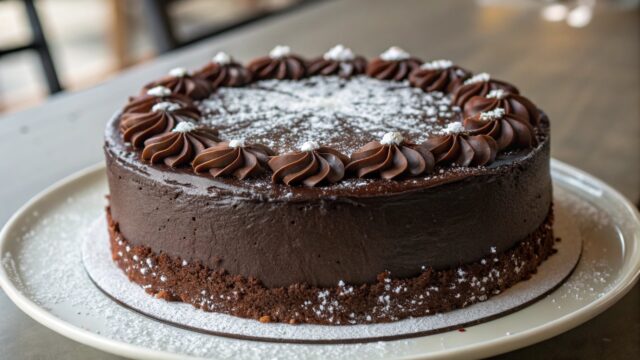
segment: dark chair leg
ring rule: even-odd
[[[155,48],[160,54],[168,52],[174,49],[179,45],[175,35],[173,26],[167,10],[168,4],[168,0],[144,0],[144,9],[147,13],[151,34],[155,43]]]
[[[33,0],[24,0],[25,5],[28,18],[32,32],[34,49],[38,52],[43,68],[49,90],[51,94],[61,91],[62,88],[58,79],[48,46]]]

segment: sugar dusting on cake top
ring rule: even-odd
[[[243,88],[221,88],[207,99],[201,101],[199,105],[204,117],[204,122],[219,129],[222,137],[227,139],[244,138],[249,142],[263,144],[281,152],[298,150],[308,140],[324,146],[331,146],[340,151],[350,153],[373,139],[381,139],[387,132],[397,132],[412,141],[423,141],[431,134],[439,133],[450,122],[458,119],[461,110],[451,105],[451,97],[438,92],[426,93],[403,82],[388,82],[360,76],[347,80],[331,76],[319,76],[296,81],[272,80],[260,81]]]

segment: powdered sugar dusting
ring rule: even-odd
[[[224,52],[219,52],[212,58],[212,62],[216,63],[220,65],[225,65],[231,63],[232,59],[231,56]]]
[[[316,150],[320,147],[319,144],[313,141],[308,141],[304,143],[303,143],[301,147],[300,148],[301,151],[306,152],[310,152]]]
[[[405,83],[388,82],[360,76],[347,80],[331,76],[327,77],[314,77],[298,81],[276,80],[261,81],[244,88],[221,88],[209,98],[199,103],[205,122],[219,129],[222,137],[227,139],[241,137],[255,143],[261,143],[281,152],[297,150],[305,141],[313,141],[321,145],[334,147],[341,152],[350,153],[370,141],[382,138],[386,132],[398,132],[414,141],[424,141],[429,134],[436,133],[445,127],[447,123],[460,116],[460,109],[451,106],[451,98],[439,92],[426,93]]]
[[[347,61],[354,60],[355,56],[351,49],[346,47],[341,44],[338,44],[325,53],[322,57],[326,60],[343,61]]]
[[[383,53],[380,56],[381,59],[387,61],[398,61],[408,59],[410,58],[410,54],[404,50],[396,46],[392,46],[387,50]]]
[[[182,67],[178,67],[173,69],[172,68],[169,72],[170,77],[171,76],[178,77],[183,77],[189,75],[189,71],[186,68]]]
[[[147,95],[149,95],[159,97],[169,96],[171,94],[171,90],[166,87],[162,86],[156,86],[146,91]]]
[[[494,89],[489,92],[486,97],[488,98],[492,98],[501,99],[506,95],[506,92],[502,89]]]
[[[151,110],[152,112],[167,111],[174,111],[179,109],[182,107],[178,104],[172,102],[164,101],[153,105],[153,106]]]
[[[480,113],[479,119],[482,121],[488,121],[502,119],[505,114],[505,110],[502,108],[495,108],[495,109],[485,112]]]
[[[437,70],[446,69],[452,66],[453,66],[453,62],[450,60],[433,60],[435,61],[427,62],[421,65],[420,69],[433,70]]]
[[[177,124],[175,128],[171,131],[174,132],[183,133],[187,133],[192,131],[196,129],[197,127],[194,123],[188,122],[184,121],[186,122],[181,122]]]
[[[404,140],[404,139],[401,133],[397,132],[387,132],[389,133],[385,133],[380,143],[384,145],[400,145]]]
[[[291,54],[291,51],[289,46],[277,45],[270,51],[269,56],[274,59],[278,59],[287,56]]]
[[[459,122],[453,122],[448,124],[440,133],[445,135],[454,134],[460,133],[465,131],[465,129],[462,123],[458,121]]]
[[[490,80],[490,76],[488,73],[484,72],[475,75],[464,82],[465,85],[477,83],[481,82],[485,82]]]
[[[230,140],[228,146],[232,148],[244,147],[245,146],[245,142],[244,139],[232,139],[234,140]]]

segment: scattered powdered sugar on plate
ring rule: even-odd
[[[103,215],[103,187],[96,193],[94,188],[94,194],[79,194],[78,201],[70,199],[46,214],[29,214],[31,221],[16,241],[16,249],[2,254],[2,265],[8,273],[13,283],[22,293],[41,307],[64,321],[109,339],[149,349],[199,357],[212,357],[224,359],[264,359],[315,358],[352,359],[356,356],[379,359],[402,354],[408,343],[395,341],[392,347],[388,343],[378,342],[369,344],[327,345],[318,347],[311,353],[301,349],[309,349],[303,345],[270,343],[231,339],[198,333],[163,324],[133,312],[117,304],[106,296],[92,284],[82,264],[81,242],[94,219]]]
[[[382,81],[363,76],[358,76],[348,80],[334,76],[320,76],[297,81],[281,80],[265,80],[243,88],[221,88],[209,98],[200,102],[200,108],[204,115],[204,122],[218,128],[223,138],[244,138],[248,141],[260,143],[281,151],[297,150],[303,142],[312,141],[322,145],[329,145],[349,154],[369,141],[378,140],[387,132],[399,132],[414,141],[422,141],[430,134],[437,133],[453,118],[459,117],[460,109],[451,106],[451,98],[439,92],[424,93],[421,89],[412,87],[406,82]]]

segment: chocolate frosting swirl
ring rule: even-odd
[[[171,90],[172,93],[187,96],[192,99],[197,100],[203,99],[209,96],[213,90],[212,85],[205,79],[193,76],[187,71],[181,68],[176,68],[171,71],[169,75],[148,84],[144,86],[142,92],[145,93],[150,89],[159,86],[163,86]]]
[[[163,102],[155,105],[155,109],[143,112],[128,112],[121,115],[120,128],[124,140],[131,143],[133,147],[138,148],[143,147],[146,140],[156,135],[166,133],[172,130],[180,121],[199,121],[200,113],[194,106],[180,107],[180,105],[175,103]]]
[[[229,62],[215,62],[213,61],[209,63],[195,73],[194,72],[194,77],[205,79],[211,83],[213,89],[220,87],[239,87],[250,83],[252,79],[252,75],[250,71],[241,64],[229,59]]]
[[[442,60],[424,64],[419,68],[410,73],[409,78],[410,84],[415,87],[421,88],[425,92],[439,91],[440,92],[451,93],[461,86],[465,80],[471,76],[470,72],[445,60]]]
[[[471,97],[464,106],[464,117],[470,117],[482,112],[487,112],[499,108],[503,108],[507,114],[512,114],[516,116],[527,120],[531,125],[535,126],[540,123],[541,113],[537,107],[528,99],[523,96],[517,94],[506,92],[502,90],[492,90],[486,97],[482,96],[475,96]]]
[[[480,73],[465,81],[463,85],[458,88],[454,93],[452,103],[463,108],[467,102],[474,96],[486,96],[493,90],[498,90],[498,89],[515,94],[519,94],[519,90],[515,86],[500,80],[491,79],[489,75],[485,73]]]
[[[156,94],[154,95],[149,93],[129,98],[129,102],[125,105],[122,111],[124,113],[144,113],[151,112],[154,105],[164,102],[168,102],[176,104],[183,108],[188,108],[193,106],[192,100],[186,96],[183,95],[170,93],[169,89],[162,87],[157,89],[165,89],[168,91],[164,95]]]
[[[205,150],[196,156],[192,164],[195,172],[199,173],[208,171],[214,177],[219,177],[232,176],[240,180],[264,173],[269,158],[275,154],[270,148],[259,144],[247,145],[240,141],[226,141],[218,144]]]
[[[428,173],[432,171],[435,164],[434,157],[426,147],[405,142],[401,137],[397,137],[397,141],[387,141],[388,135],[394,133],[387,133],[382,141],[373,141],[368,143],[351,155],[350,162],[347,164],[346,171],[355,173],[360,178],[375,175],[381,178],[389,180],[404,176],[417,176],[426,172]]]
[[[324,76],[335,75],[345,78],[349,78],[353,76],[365,73],[367,65],[367,62],[365,58],[361,56],[357,56],[351,60],[339,60],[327,59],[323,57],[320,57],[311,61],[307,67],[307,72],[309,76],[322,75]]]
[[[177,167],[183,165],[189,165],[194,159],[199,154],[204,150],[217,144],[219,140],[217,130],[208,128],[198,128],[193,123],[182,122],[171,132],[159,135],[148,139],[144,142],[145,146],[141,154],[141,158],[154,164],[163,162],[170,167]]]
[[[314,143],[308,142],[303,145],[300,151],[293,152],[273,157],[269,160],[268,165],[273,170],[272,181],[275,183],[281,182],[287,185],[296,185],[301,184],[308,187],[313,187],[323,183],[328,183],[332,184],[338,182],[344,177],[345,171],[345,165],[349,159],[346,156],[331,148],[318,145]]]
[[[498,146],[495,140],[489,136],[483,135],[470,135],[458,133],[430,137],[423,145],[423,146],[434,155],[436,164],[441,165],[447,165],[454,164],[458,166],[482,166],[487,165],[494,161],[498,150]]]
[[[490,136],[497,142],[498,150],[517,148],[530,148],[536,143],[534,130],[532,126],[527,120],[513,114],[506,114],[502,108],[496,108],[494,110],[477,114],[464,120],[464,127],[472,134],[481,134]]]
[[[385,60],[379,57],[374,59],[368,64],[366,72],[368,76],[376,78],[380,80],[386,80],[401,81],[407,79],[411,72],[419,68],[422,62],[420,59],[414,57],[398,60]]]
[[[382,80],[402,81],[408,78],[409,74],[416,69],[419,68],[422,63],[420,59],[413,57],[408,53],[398,47],[392,46],[378,57],[373,60],[368,64],[366,72],[368,76]]]
[[[277,79],[281,80],[286,79],[298,80],[306,76],[306,61],[299,56],[290,53],[289,47],[283,46],[278,46],[271,51],[269,56],[261,57],[254,60],[247,66],[254,78],[258,80],[273,79]]]

